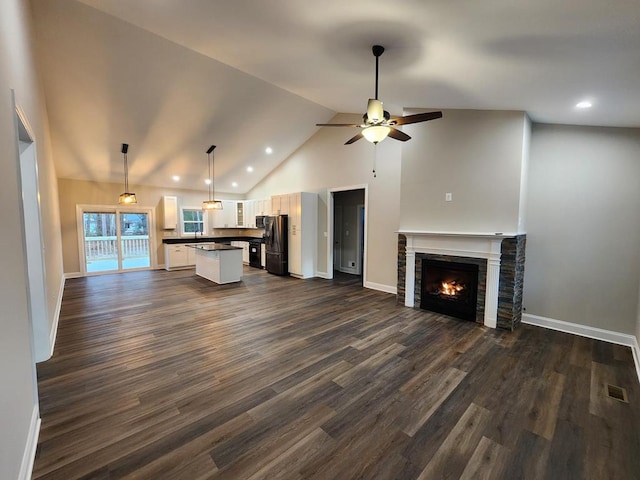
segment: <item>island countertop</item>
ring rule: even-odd
[[[240,250],[242,250],[242,247],[237,247],[229,245],[216,243],[203,243],[199,244],[189,244],[185,246],[199,250],[210,251]]]
[[[241,236],[223,236],[217,237],[207,236],[189,237],[185,236],[183,237],[170,237],[161,239],[163,244],[178,244],[201,243],[226,242],[233,241],[256,241],[263,242],[263,237]]]

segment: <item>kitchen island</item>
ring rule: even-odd
[[[223,244],[211,243],[199,243],[201,244],[188,245],[188,247],[195,249],[196,255],[195,261],[196,267],[196,274],[218,284],[223,284],[237,282],[241,281],[243,272],[242,253],[242,248]]]

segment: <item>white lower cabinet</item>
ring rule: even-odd
[[[195,264],[195,250],[185,244],[165,244],[165,269],[168,270],[193,267]]]
[[[249,242],[245,241],[231,241],[231,245],[237,247],[242,248],[242,260],[244,264],[249,264]]]

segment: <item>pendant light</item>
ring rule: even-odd
[[[216,146],[212,144],[206,152],[208,157],[209,175],[209,199],[203,202],[202,207],[203,210],[223,210],[222,202],[219,200],[214,200],[214,161],[213,152]]]
[[[131,205],[137,203],[136,194],[129,192],[128,177],[128,167],[127,154],[129,145],[124,143],[123,142],[121,151],[123,155],[124,163],[124,192],[119,197],[118,203],[125,205]]]

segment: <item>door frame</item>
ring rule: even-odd
[[[339,192],[355,190],[364,190],[364,240],[363,257],[362,274],[363,286],[367,285],[367,259],[368,241],[367,237],[369,212],[368,201],[368,184],[352,185],[353,186],[336,187],[327,189],[327,275],[329,279],[333,279],[334,263],[333,247],[334,243],[334,193]]]
[[[78,251],[81,277],[98,275],[157,269],[157,260],[155,226],[154,207],[132,206],[123,207],[111,205],[96,205],[78,204],[76,207],[76,224],[78,244]],[[149,246],[150,266],[136,269],[121,269],[102,272],[86,272],[86,263],[84,241],[84,230],[83,213],[96,212],[115,213],[117,218],[116,225],[119,255],[120,257],[120,224],[118,215],[121,213],[142,212],[148,215],[149,229]]]

